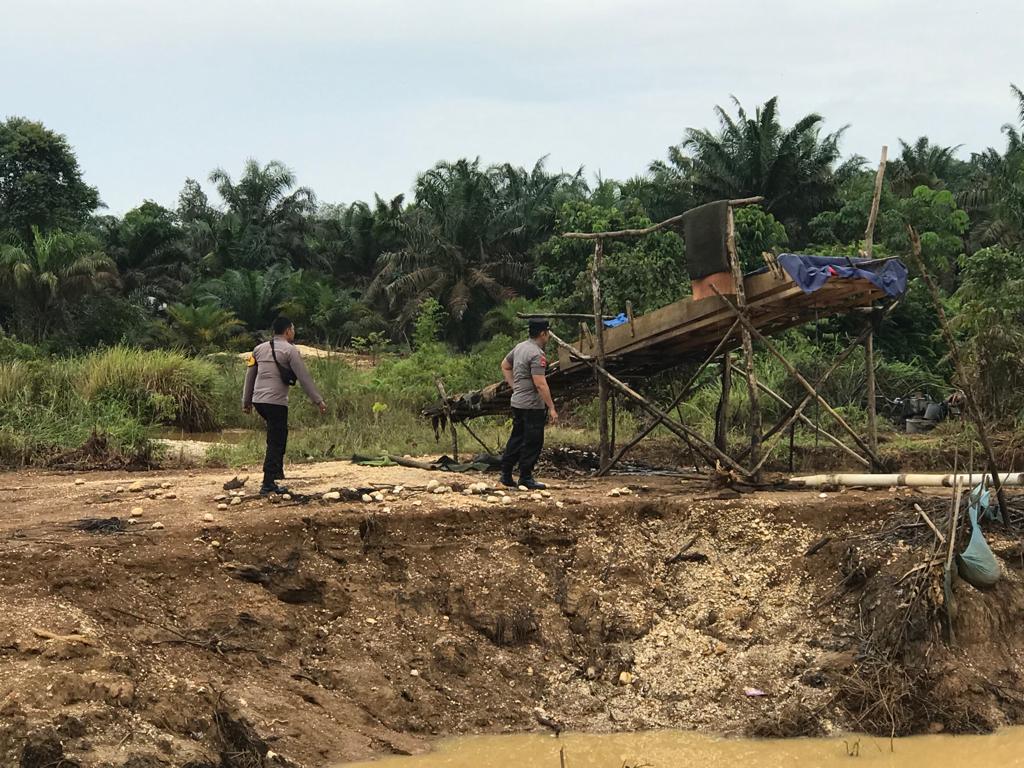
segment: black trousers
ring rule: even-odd
[[[288,407],[283,405],[260,403],[255,403],[254,408],[266,423],[266,450],[263,468],[263,487],[271,487],[280,479],[284,477],[283,466],[288,434]]]
[[[510,474],[518,463],[521,478],[530,478],[543,448],[545,427],[547,419],[547,409],[521,409],[512,407],[513,428],[502,459],[502,474]]]

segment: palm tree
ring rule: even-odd
[[[715,109],[720,124],[719,131],[688,128],[681,150],[688,153],[692,163],[693,189],[699,201],[764,196],[764,209],[783,222],[791,234],[803,223],[835,202],[837,185],[851,172],[864,163],[863,159],[856,156],[839,165],[839,142],[847,127],[822,135],[823,117],[813,112],[801,118],[791,128],[784,128],[779,121],[776,96],[756,108],[754,116],[749,116],[741,104],[733,97],[737,115],[735,119],[718,105]]]
[[[182,289],[192,276],[193,264],[187,249],[186,233],[181,227],[175,213],[153,202],[147,201],[140,206],[126,213],[122,219],[111,218],[100,222],[103,231],[106,251],[116,262],[121,280],[121,289],[125,295],[153,299],[160,304],[180,295]]]
[[[171,340],[193,353],[197,354],[220,351],[243,330],[243,324],[229,311],[210,303],[194,306],[179,303],[168,306],[167,312],[171,322]]]
[[[94,237],[81,233],[70,233],[57,229],[45,235],[33,226],[31,246],[7,245],[0,246],[0,281],[10,293],[20,336],[38,341],[66,322],[70,310],[77,300],[118,284],[117,266],[101,249]]]
[[[322,206],[314,218],[313,231],[308,241],[311,249],[316,255],[316,261],[322,264],[338,279],[346,283],[365,286],[373,277],[377,262],[381,255],[401,247],[401,218],[404,208],[404,196],[400,195],[388,200],[375,196],[374,206],[360,200],[348,206]]]
[[[901,152],[899,157],[893,160],[890,166],[890,182],[894,192],[903,197],[909,196],[917,186],[927,186],[933,189],[941,189],[962,176],[962,167],[967,166],[955,157],[955,153],[962,145],[947,147],[932,144],[927,136],[920,136],[912,146],[900,139]]]
[[[225,170],[218,168],[209,177],[227,206],[227,212],[221,220],[216,258],[220,265],[258,268],[285,261],[295,264],[305,264],[311,255],[305,239],[308,227],[308,217],[315,210],[315,196],[308,187],[295,187],[297,177],[279,161],[273,161],[264,166],[251,159],[246,162],[242,175],[236,183]]]
[[[960,194],[958,202],[971,214],[973,222],[971,241],[975,247],[998,245],[1016,251],[1024,250],[1024,91],[1011,83],[1011,92],[1016,99],[1021,130],[1008,122],[1002,129],[1007,138],[1007,147],[1004,154],[993,148],[972,156],[971,164],[975,170],[968,188]]]
[[[448,325],[463,346],[478,336],[483,315],[498,302],[512,297],[529,283],[531,271],[527,258],[528,250],[548,236],[554,225],[555,200],[573,180],[561,174],[549,178],[540,162],[529,172],[507,166],[482,168],[479,159],[443,162],[421,175],[417,181],[415,203],[401,216],[403,247],[380,256],[380,271],[366,294],[370,303],[383,294],[395,310],[399,327],[411,322],[425,298],[438,298],[454,322]]]
[[[199,292],[199,298],[205,304],[211,304],[228,310],[252,331],[268,328],[281,306],[290,297],[289,288],[293,273],[291,269],[284,265],[275,264],[267,269],[260,270],[234,269],[226,270],[221,277],[205,282]]]

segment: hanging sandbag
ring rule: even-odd
[[[1000,578],[1000,569],[998,561],[984,537],[979,524],[979,517],[996,517],[990,510],[990,494],[983,482],[973,490],[970,497],[968,511],[971,527],[971,536],[966,548],[957,556],[958,574],[966,581],[976,587],[982,588],[994,586]]]

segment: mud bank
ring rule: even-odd
[[[956,646],[947,645],[940,570],[911,572],[931,554],[932,534],[911,508],[915,499],[940,523],[945,500],[869,493],[765,493],[727,499],[665,479],[628,497],[610,499],[600,483],[554,491],[554,499],[492,506],[455,496],[410,493],[386,508],[354,502],[273,505],[253,498],[205,520],[222,477],[177,478],[179,493],[146,509],[145,523],[114,534],[69,531],[68,524],[86,515],[113,514],[129,501],[98,507],[118,479],[102,475],[58,502],[47,496],[72,481],[42,475],[21,488],[22,508],[0,528],[0,764],[39,768],[43,765],[213,768],[291,765],[313,768],[380,755],[422,752],[436,736],[559,728],[588,732],[674,728],[768,736],[819,735],[847,728],[881,733],[978,732],[1021,721],[1024,692],[1020,677],[1024,597],[1017,540],[995,533],[992,547],[1003,556],[1004,580],[988,593],[957,583]],[[337,478],[323,466],[296,484],[320,492]]]

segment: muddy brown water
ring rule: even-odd
[[[560,768],[560,750],[564,748],[566,768],[676,768],[680,766],[699,766],[706,768],[745,766],[764,768],[833,768],[865,765],[892,768],[917,768],[927,766],[975,766],[979,768],[1007,768],[1024,765],[1024,726],[982,736],[930,735],[890,740],[864,736],[850,736],[825,739],[759,740],[715,738],[692,732],[667,731],[615,734],[565,734],[559,739],[539,734],[465,737],[441,741],[434,752],[420,756],[387,758],[371,762],[339,764],[335,768],[515,768],[537,767]]]

